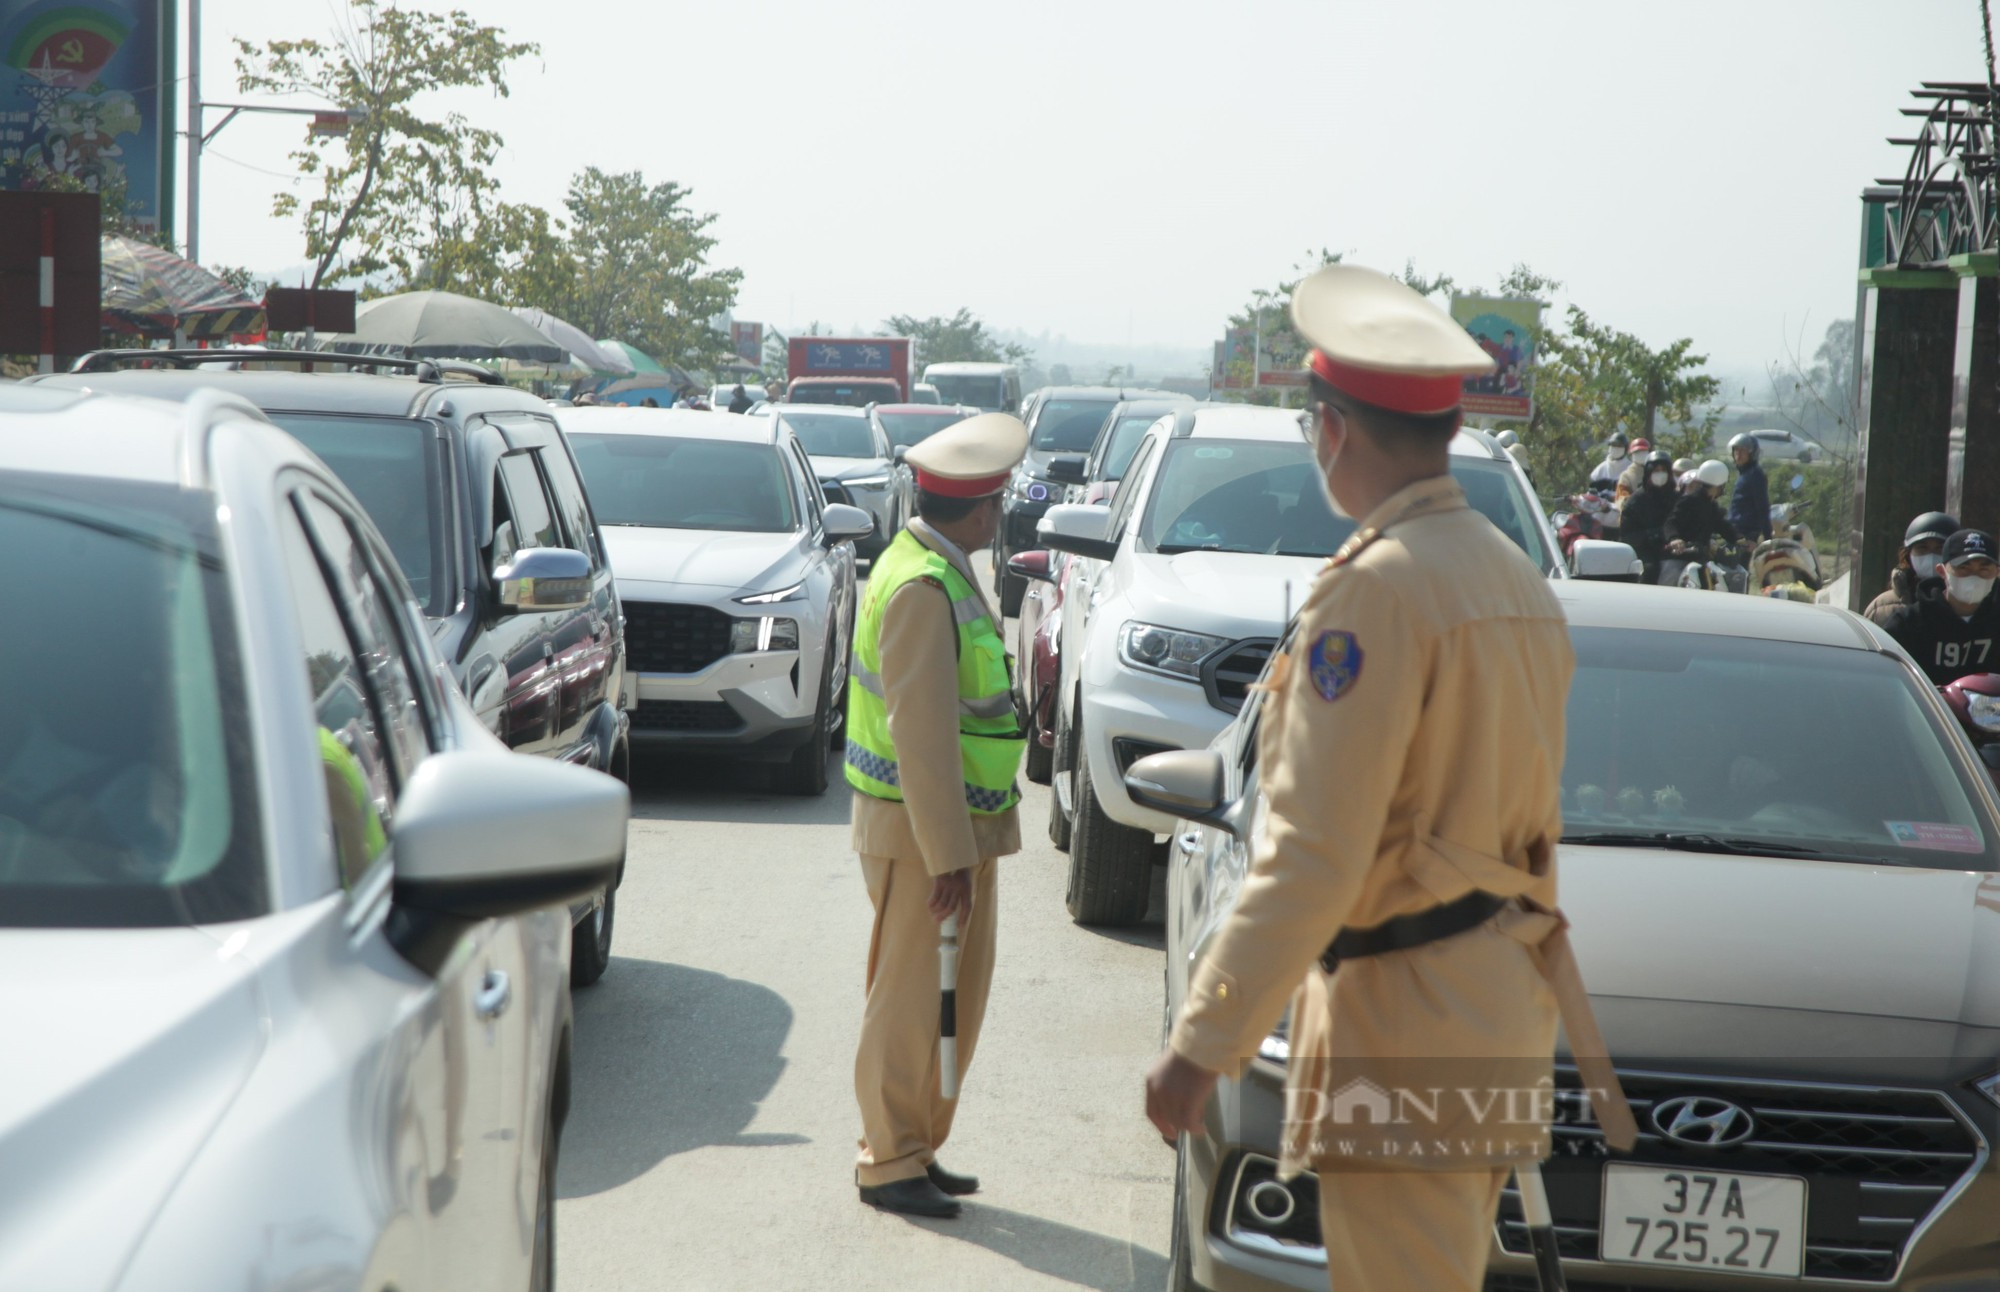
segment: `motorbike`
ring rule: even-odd
[[[1823,583],[1815,540],[1809,526],[1795,521],[1792,503],[1782,503],[1771,507],[1772,536],[1759,543],[1751,555],[1748,576],[1748,590],[1757,596],[1813,602]]]
[[[2000,786],[2000,674],[1972,674],[1939,687],[1940,695],[1959,721],[1996,783]]]
[[[1570,558],[1575,544],[1579,539],[1603,540],[1608,536],[1616,538],[1615,526],[1608,526],[1603,522],[1606,513],[1615,514],[1615,505],[1608,491],[1587,490],[1569,498],[1570,509],[1553,512],[1550,519],[1556,529],[1560,547],[1565,559]]]
[[[1662,565],[1661,584],[1696,590],[1745,593],[1750,585],[1749,561],[1741,545],[1712,540],[1706,553],[1695,553],[1684,544],[1678,544],[1680,551],[1672,551]]]

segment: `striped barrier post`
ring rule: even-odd
[[[945,1099],[957,1098],[959,1077],[956,1047],[956,1005],[955,998],[959,956],[958,915],[954,912],[941,923],[939,954],[940,982],[940,1092]]]

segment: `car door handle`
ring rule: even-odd
[[[1190,832],[1179,836],[1178,841],[1181,850],[1188,853],[1193,853],[1199,850],[1202,842],[1202,837],[1198,833]]]
[[[505,971],[489,970],[473,1000],[475,1011],[482,1020],[491,1021],[503,1014],[511,1001],[511,981]]]

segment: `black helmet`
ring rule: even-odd
[[[1611,445],[1619,447],[1626,447],[1628,443],[1626,435],[1621,431],[1614,431],[1606,440],[1607,445]]]
[[[1657,467],[1666,469],[1671,472],[1673,465],[1673,459],[1671,453],[1663,449],[1657,449],[1648,453],[1644,461],[1648,470]]]
[[[1926,540],[1944,541],[1960,528],[1958,521],[1949,514],[1939,511],[1932,511],[1920,515],[1913,520],[1906,531],[1903,545],[1906,549]]]
[[[1758,439],[1755,435],[1745,432],[1732,437],[1727,446],[1732,453],[1739,448],[1748,450],[1750,462],[1759,461],[1761,445]]]

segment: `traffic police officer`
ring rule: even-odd
[[[1316,583],[1267,679],[1259,750],[1265,800],[1249,878],[1191,982],[1188,1000],[1147,1080],[1148,1115],[1165,1135],[1196,1129],[1221,1074],[1237,1075],[1291,1003],[1282,1175],[1317,1168],[1325,1252],[1337,1292],[1479,1289],[1499,1198],[1512,1164],[1547,1154],[1552,1057],[1559,1013],[1609,1143],[1628,1148],[1636,1129],[1607,1064],[1555,903],[1567,691],[1574,663],[1563,612],[1533,563],[1469,506],[1449,472],[1448,445],[1461,422],[1462,379],[1488,371],[1488,358],[1460,327],[1402,283],[1365,268],[1336,264],[1306,279],[1293,294],[1294,324],[1313,349],[1310,436],[1334,506],[1361,523]],[[1389,1101],[1387,1118],[1356,1110],[1356,1095]]]
[[[955,1001],[958,1067],[970,1065],[990,985],[995,949],[996,859],[1020,851],[1016,775],[1026,744],[1013,701],[1000,617],[981,589],[967,555],[990,545],[1001,520],[1001,493],[1028,446],[1027,429],[1011,414],[993,413],[970,418],[911,447],[905,459],[917,473],[917,514],[874,563],[856,629],[849,702],[846,776],[854,788],[852,834],[874,910],[865,1009],[854,1077],[863,1126],[856,1176],[863,1202],[899,1213],[947,1217],[959,1214],[957,1197],[977,1190],[976,1178],[946,1171],[935,1159],[950,1130],[957,1103],[939,1089],[939,923],[958,914],[960,949]]]

